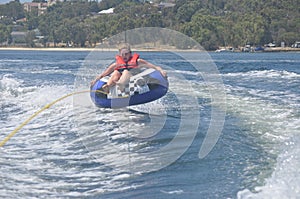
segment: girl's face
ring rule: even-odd
[[[122,49],[120,53],[121,56],[126,63],[130,58],[131,56],[131,52],[130,51],[126,49]]]

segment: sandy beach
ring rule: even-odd
[[[18,50],[23,51],[21,50],[26,51],[27,50],[38,51],[92,51],[98,48],[34,48],[18,47],[0,47],[0,50]],[[111,49],[106,49],[111,51],[113,50]]]
[[[91,48],[67,48],[57,47],[39,48],[35,48],[17,47],[0,47],[0,51],[3,50],[17,50],[24,51],[28,50],[33,51],[103,51],[107,52],[112,51],[118,51],[118,49],[116,48],[103,48],[99,47]],[[162,47],[160,48],[132,48],[133,51],[182,51],[186,52],[197,51],[202,51],[198,49],[188,49],[184,50],[180,49]],[[265,50],[261,52],[300,52],[300,48],[282,47],[275,47],[271,48],[265,48]],[[236,52],[241,52],[239,51],[233,51]]]
[[[59,47],[41,48],[35,48],[17,47],[0,47],[0,51],[3,50],[8,50],[31,51],[95,51],[112,52],[116,52],[119,50],[116,48],[104,48],[100,47],[90,48],[63,48]],[[197,52],[201,51],[203,52],[205,50],[195,49],[187,49],[185,50],[172,48],[170,47],[152,48],[137,48],[131,47],[132,51],[144,51],[142,52],[149,51],[153,51],[158,52],[162,51],[177,52]]]

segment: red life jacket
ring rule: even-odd
[[[139,55],[137,54],[133,54],[133,55],[126,63],[123,59],[122,56],[118,55],[116,57],[116,62],[117,68],[116,66],[115,70],[123,69],[127,69],[136,68],[138,67],[138,63],[137,60],[139,59]]]

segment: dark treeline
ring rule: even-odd
[[[92,46],[106,38],[126,30],[141,27],[159,27],[172,29],[183,33],[193,38],[209,51],[215,49],[219,46],[231,46],[235,47],[242,46],[246,44],[257,45],[262,45],[267,43],[274,42],[279,46],[282,41],[288,46],[300,39],[300,4],[299,0],[175,0],[171,2],[176,5],[171,7],[165,6],[156,6],[147,1],[129,0],[102,0],[101,2],[84,0],[77,0],[58,2],[47,8],[46,12],[38,16],[38,10],[33,10],[30,12],[25,12],[21,3],[17,0],[0,6],[0,42],[10,41],[10,34],[16,26],[16,24],[24,30],[29,32],[29,41],[34,38],[34,30],[38,29],[43,37],[43,43],[49,42],[60,43],[58,42],[71,43],[75,46]],[[97,14],[99,11],[107,9],[114,7],[114,14]],[[26,21],[16,23],[17,20],[26,17]],[[34,2],[45,2],[37,0]]]

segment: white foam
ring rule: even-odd
[[[255,191],[251,192],[250,190],[246,189],[238,192],[237,197],[241,199],[248,198],[276,198],[280,199],[285,198],[298,198],[300,194],[300,174],[299,170],[300,166],[300,140],[298,135],[296,142],[285,142],[285,148],[277,158],[277,163],[275,169],[270,178],[266,179],[265,186],[255,187]]]
[[[296,74],[298,73],[282,70],[283,71],[273,70],[255,70],[246,72],[228,73],[223,75],[226,77],[247,77],[270,78],[282,78],[286,79],[295,78],[299,78],[300,76],[300,74]]]
[[[184,191],[180,189],[177,190],[169,191],[167,191],[161,190],[162,193],[173,195],[174,194],[179,195],[183,193],[184,193]]]
[[[264,140],[265,145],[267,142],[269,146],[263,146],[268,152],[277,156],[277,160],[271,176],[265,179],[265,184],[261,186],[257,187],[253,190],[245,189],[238,192],[237,197],[242,198],[297,198],[300,193],[300,175],[299,171],[300,165],[300,139],[299,135],[300,129],[300,121],[298,109],[299,105],[299,96],[291,91],[277,91],[250,89],[245,87],[233,86],[227,86],[227,110],[239,118],[251,129],[251,133]],[[269,80],[274,82],[299,81],[300,75],[292,72],[271,70],[269,71],[252,71],[244,73],[234,73],[223,75],[226,77],[237,77],[249,79],[262,78],[264,81]],[[284,102],[282,103],[275,103],[277,102]]]

